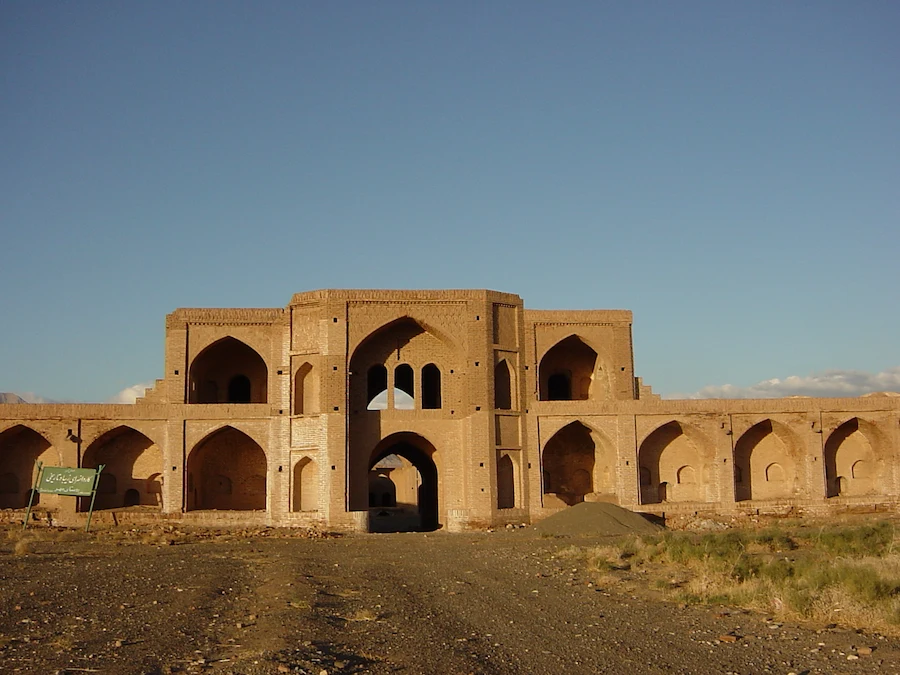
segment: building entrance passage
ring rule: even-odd
[[[370,530],[374,532],[396,532],[433,531],[439,527],[438,510],[438,474],[436,465],[432,457],[434,450],[430,443],[415,435],[407,435],[411,438],[390,437],[380,443],[373,451],[368,471]]]

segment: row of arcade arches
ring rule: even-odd
[[[637,469],[641,504],[718,501],[718,469],[714,445],[705,435],[689,424],[671,421],[655,429],[639,446]],[[614,468],[616,457],[614,447],[600,432],[580,422],[573,422],[556,432],[545,445],[542,454],[542,479],[545,506],[570,505],[592,498],[616,495]],[[767,418],[748,429],[735,443],[732,464],[735,501],[791,499],[802,495],[805,470],[803,448],[797,435],[783,424]],[[887,441],[875,425],[855,417],[844,422],[828,436],[824,446],[825,493],[827,497],[874,495],[878,493],[877,475],[882,475],[889,448]]]
[[[189,452],[185,472],[185,505],[187,510],[266,510],[267,459],[262,447],[247,434],[231,426],[225,426],[210,433]],[[98,510],[140,506],[163,508],[163,484],[166,473],[161,450],[148,436],[131,427],[123,425],[106,432],[87,446],[81,461],[81,468],[94,468],[106,465],[100,476],[94,508]],[[0,508],[20,509],[27,507],[35,477],[35,463],[39,461],[49,466],[62,466],[62,456],[44,436],[26,425],[16,425],[0,433]],[[318,466],[311,457],[302,457],[293,466],[292,509],[296,511],[315,511],[318,507]],[[59,506],[60,496],[35,493],[32,504],[49,507]],[[86,500],[78,507],[84,511],[88,505]]]

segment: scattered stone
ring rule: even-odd
[[[859,656],[855,654],[848,654],[846,658],[848,661],[857,660],[859,659]]]
[[[735,643],[740,639],[739,636],[732,634],[719,635],[718,640],[726,643]]]
[[[857,648],[857,652],[859,655],[866,656],[871,655],[875,649],[872,647],[865,646]]]

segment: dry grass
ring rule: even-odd
[[[637,571],[654,588],[681,602],[722,603],[765,611],[786,618],[841,624],[900,634],[900,541],[893,522],[883,521],[861,526],[781,527],[758,531],[738,530],[709,534],[669,533],[659,536],[629,537],[613,545],[580,549],[588,570],[597,575],[597,582],[606,585],[626,571]],[[578,553],[572,549],[564,553],[570,557]]]

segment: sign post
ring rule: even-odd
[[[45,493],[79,497],[91,497],[88,517],[85,531],[89,531],[100,474],[106,466],[101,464],[97,469],[74,468],[64,467],[44,467],[41,462],[37,462],[37,474],[34,486],[30,494],[23,530],[27,528],[28,523],[35,493]]]

